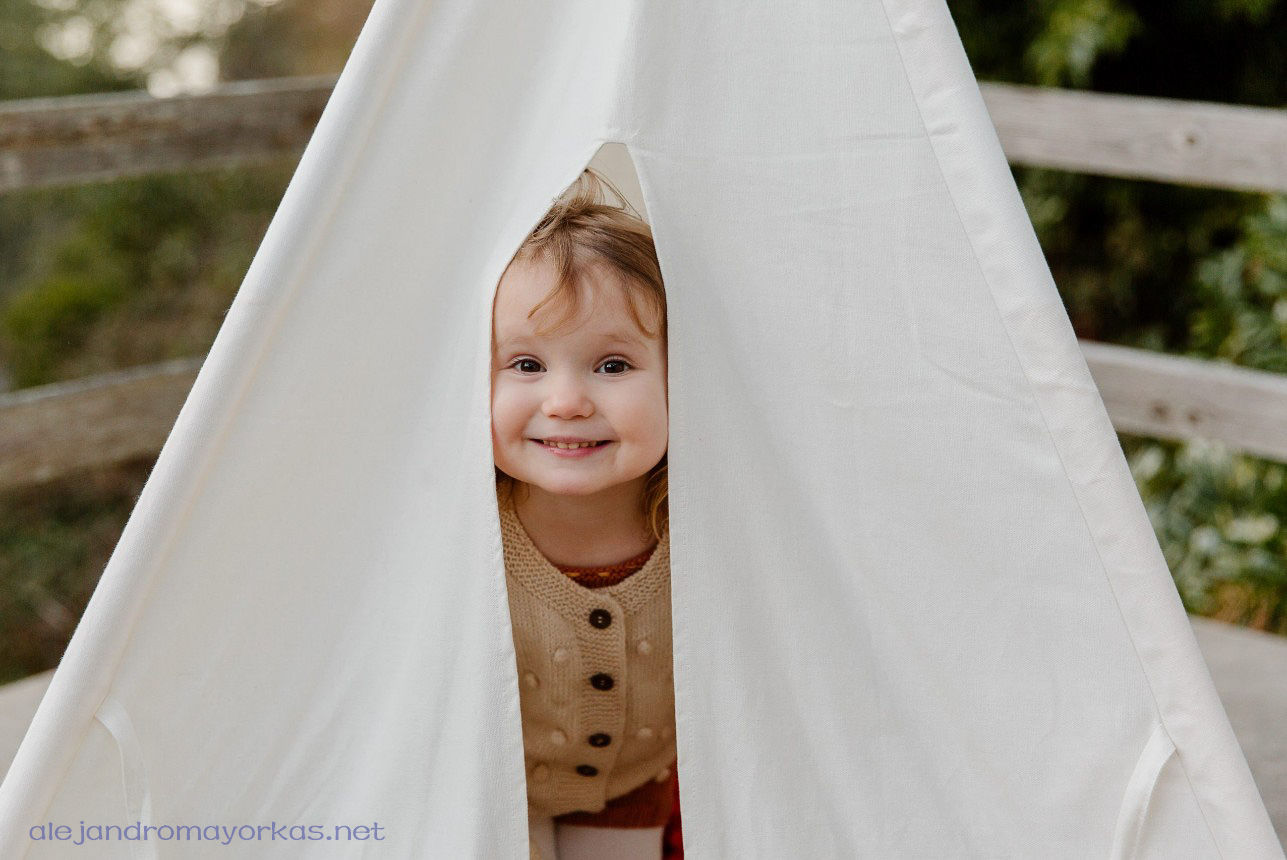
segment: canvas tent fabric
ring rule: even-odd
[[[279,840],[96,842],[93,857],[525,858],[528,850],[518,688],[506,604],[488,425],[490,304],[499,275],[526,232],[607,141],[624,145],[636,169],[668,287],[672,584],[678,740],[686,851],[690,858],[1282,858],[1282,852],[1204,665],[1136,490],[1010,176],[946,7],[937,0],[733,2],[378,0],[0,793],[0,857],[86,857],[87,846],[30,838],[33,824],[269,825],[381,825],[378,841]]]

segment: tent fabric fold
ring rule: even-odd
[[[93,857],[519,858],[528,856],[523,748],[489,435],[489,319],[496,282],[525,234],[606,143],[627,151],[656,240],[669,302],[670,508],[677,735],[687,857],[1280,859],[1284,856],[1208,674],[1129,471],[1039,248],[945,5],[939,0],[812,0],[798,4],[378,0],[0,792],[0,856],[83,857],[89,846],[31,835],[37,825],[150,824],[171,834],[94,843]]]

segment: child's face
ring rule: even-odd
[[[501,279],[495,300],[493,323],[492,425],[495,464],[507,475],[556,495],[588,496],[644,477],[668,450],[668,421],[665,348],[659,337],[649,337],[634,323],[617,277],[602,267],[585,274],[593,295],[584,294],[576,318],[552,332],[537,335],[539,324],[563,309],[554,301],[528,320],[528,312],[543,299],[555,282],[555,272],[546,262],[514,262]],[[593,447],[562,449],[547,444],[553,437],[600,443]]]

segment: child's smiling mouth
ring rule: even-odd
[[[529,440],[560,456],[585,456],[611,443],[611,440],[586,440],[567,437],[553,437],[546,439],[533,439]]]

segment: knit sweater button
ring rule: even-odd
[[[598,775],[598,769],[591,765],[583,764],[576,767],[576,772],[582,776],[591,777]]]
[[[569,659],[570,655],[567,649],[559,647],[553,653],[552,658],[555,663],[564,663]]]
[[[645,740],[643,741],[651,740],[654,736],[653,728],[645,726],[640,728],[637,732],[636,737],[640,740]]]
[[[553,730],[550,735],[550,741],[555,745],[563,745],[567,740],[566,734],[560,730]]]
[[[539,679],[533,672],[526,672],[523,677],[524,684],[530,689],[536,689],[540,684]]]
[[[605,733],[594,733],[589,736],[588,741],[589,744],[594,747],[603,747],[608,746],[611,742],[611,736]]]
[[[612,618],[611,613],[603,609],[599,608],[591,611],[588,618],[590,625],[598,629],[603,629],[609,627],[612,622]]]
[[[640,640],[637,645],[636,648],[639,654],[644,655],[649,655],[652,651],[652,644],[647,640]]]
[[[611,690],[615,682],[611,675],[604,673],[597,673],[589,678],[590,683],[595,689],[603,691]]]
[[[548,781],[550,775],[550,771],[549,767],[543,764],[540,764],[535,767],[533,771],[533,776],[536,781],[541,782]]]

